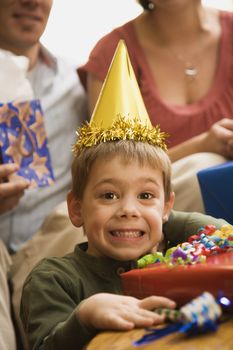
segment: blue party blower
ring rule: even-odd
[[[229,222],[229,223],[233,224],[233,161],[229,161],[220,165],[212,167],[199,171],[197,174],[201,190],[206,213],[213,216],[217,218],[222,218]]]

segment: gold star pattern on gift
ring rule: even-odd
[[[39,154],[34,153],[33,156],[33,160],[29,167],[35,171],[39,178],[40,179],[42,178],[44,174],[49,174],[49,171],[46,165],[47,159],[47,157],[43,157],[38,155]]]
[[[19,148],[19,138],[10,133],[8,133],[9,145],[10,146],[6,149],[5,154],[13,158],[14,163],[21,164],[22,156],[22,155]],[[25,142],[25,136],[23,135],[22,134],[21,143],[22,141],[21,146],[20,146],[23,152],[27,152],[27,149],[23,146]]]
[[[16,116],[16,111],[15,111],[11,108],[10,108],[9,104],[6,103],[1,106],[0,107],[0,124],[4,123],[5,124],[9,127],[11,126],[11,119]]]
[[[35,117],[36,121],[30,127],[30,129],[34,132],[37,142],[39,148],[41,148],[43,145],[46,139],[46,132],[45,132],[43,116],[40,111],[36,111],[35,113]]]
[[[17,102],[17,101],[12,104],[18,109],[19,112],[18,115],[19,120],[22,121],[27,124],[30,120],[32,113],[33,115],[32,108],[29,101],[21,102]]]

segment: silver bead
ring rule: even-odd
[[[149,2],[148,5],[148,9],[152,11],[152,9],[153,11],[155,6],[154,3],[150,2]]]

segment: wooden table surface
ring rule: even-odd
[[[229,320],[219,325],[218,330],[204,335],[200,335],[192,338],[187,338],[180,334],[176,333],[173,334],[147,344],[135,347],[132,343],[140,338],[145,333],[145,329],[136,329],[126,332],[113,332],[107,331],[99,334],[90,342],[86,348],[86,350],[137,350],[187,350],[233,350],[233,315]]]

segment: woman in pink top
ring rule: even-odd
[[[143,13],[136,18],[111,32],[102,38],[91,52],[88,62],[78,70],[80,78],[88,93],[89,109],[92,112],[117,45],[120,39],[124,39],[128,50],[147,110],[153,124],[160,124],[162,130],[169,133],[169,155],[173,163],[173,181],[176,194],[176,203],[175,208],[181,210],[204,211],[196,176],[196,172],[202,168],[217,164],[233,158],[233,17],[232,13],[209,8],[203,7],[200,0],[148,0],[138,2],[144,7]]]

